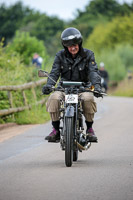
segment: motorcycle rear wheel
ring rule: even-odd
[[[77,161],[78,159],[78,150],[77,150],[73,152],[73,161]]]
[[[65,163],[67,167],[71,167],[72,166],[73,158],[73,132],[74,128],[73,123],[73,117],[68,117],[65,119],[66,125],[66,134],[65,149]]]

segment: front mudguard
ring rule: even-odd
[[[74,107],[72,106],[68,106],[65,111],[65,117],[74,117]]]

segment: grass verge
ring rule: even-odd
[[[31,110],[26,110],[22,112],[20,112],[16,114],[15,115],[15,122],[18,124],[40,124],[45,123],[45,122],[50,120],[50,116],[48,112],[46,110],[46,106],[43,106],[39,105],[37,106],[33,106]]]
[[[116,96],[131,97],[133,97],[133,78],[131,79],[125,79],[124,81],[120,82],[116,89],[113,90],[115,91],[111,92],[111,95]]]

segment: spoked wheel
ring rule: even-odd
[[[73,123],[73,119],[72,117],[68,117],[67,119],[66,117],[66,134],[65,149],[65,163],[67,167],[71,167],[72,166],[73,158],[73,130],[74,130],[73,126],[74,128]]]

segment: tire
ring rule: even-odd
[[[66,123],[66,136],[65,140],[66,138],[65,145],[65,163],[67,167],[71,167],[72,166],[73,158],[73,130],[74,130],[73,126],[74,128],[73,123],[73,119],[72,117],[68,117],[65,119]]]
[[[77,161],[78,159],[78,150],[77,150],[73,152],[73,161]]]

